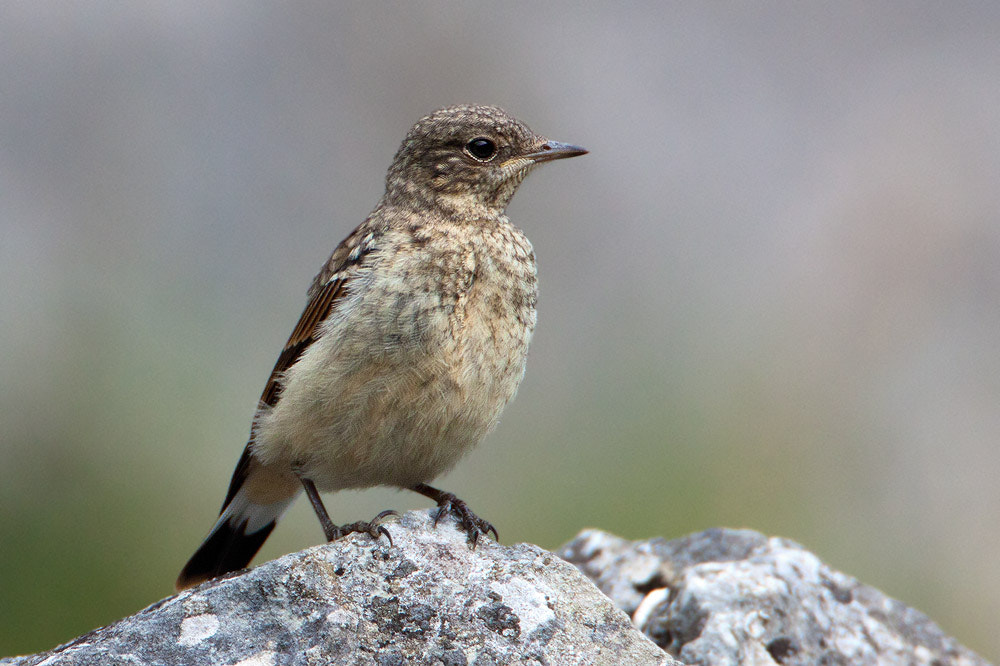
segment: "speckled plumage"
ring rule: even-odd
[[[528,345],[536,319],[537,284],[534,254],[527,237],[508,220],[504,210],[524,177],[539,162],[582,154],[585,150],[544,139],[497,107],[463,106],[442,109],[418,121],[404,139],[387,174],[385,195],[368,218],[337,247],[309,288],[309,303],[266,385],[246,449],[234,476],[218,523],[178,579],[179,588],[247,564],[285,509],[309,482],[322,492],[383,485],[414,489],[437,499],[444,509],[461,504],[458,514],[471,539],[492,528],[451,495],[423,485],[448,470],[495,426],[502,410],[513,397],[523,376]],[[473,153],[495,148],[487,160]],[[369,523],[361,528],[379,534]]]

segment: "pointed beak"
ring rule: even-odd
[[[589,151],[579,146],[548,140],[547,140],[539,146],[537,151],[522,156],[523,158],[528,159],[535,163],[573,157],[587,154]]]

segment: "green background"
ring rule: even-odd
[[[591,155],[540,170],[527,179],[509,212],[534,242],[540,266],[539,322],[524,385],[498,430],[440,483],[497,525],[503,541],[558,546],[588,526],[634,538],[673,537],[714,526],[748,527],[800,541],[830,564],[924,611],[961,641],[991,660],[1000,659],[1000,520],[1000,352],[1000,39],[1000,5],[993,3],[587,3],[267,3],[170,1],[131,3],[30,1],[0,3],[0,656],[43,650],[158,601],[211,524],[243,445],[261,385],[304,303],[305,288],[331,249],[378,201],[385,169],[409,124],[436,107],[462,102],[498,103],[551,138],[587,146]],[[413,494],[375,490],[330,496],[326,505],[340,522],[428,504]],[[268,542],[259,561],[319,543],[322,534],[305,501],[298,503]]]

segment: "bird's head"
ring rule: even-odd
[[[472,215],[481,210],[501,211],[506,207],[519,185],[534,166],[542,162],[586,154],[583,148],[550,140],[533,132],[525,125],[496,106],[456,106],[439,110],[419,120],[411,129],[402,143],[387,176],[386,200],[397,205],[439,206]]]

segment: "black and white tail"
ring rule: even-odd
[[[253,476],[263,476],[267,474],[266,468],[254,465],[237,469],[229,495],[217,521],[209,534],[184,567],[175,584],[176,590],[182,590],[226,573],[246,568],[275,527],[277,521],[295,499],[301,489],[297,484],[291,486],[288,491],[275,493],[273,484],[260,484]],[[264,493],[258,492],[261,485],[269,486],[270,492]],[[256,501],[252,497],[255,488],[261,498]]]

